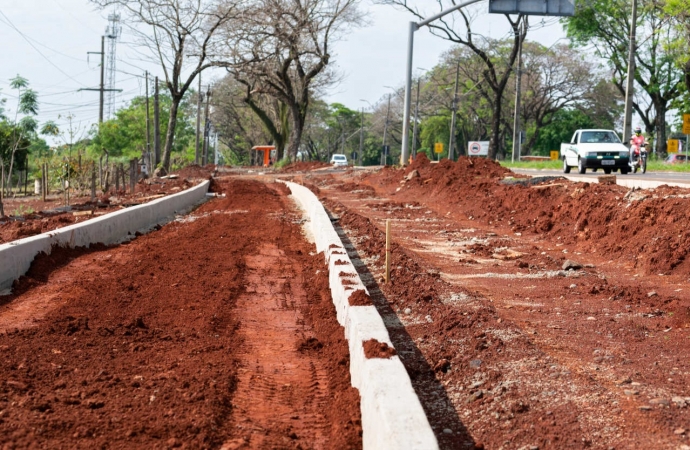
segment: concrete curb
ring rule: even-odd
[[[648,180],[632,179],[620,174],[613,174],[617,175],[616,180],[616,184],[629,188],[642,189],[651,189],[665,185],[686,188],[690,188],[690,183],[670,181]],[[559,176],[575,182],[598,183],[598,176],[592,176],[572,175],[560,174],[558,175],[547,175],[550,176]],[[539,175],[533,175],[533,173],[540,173],[540,169],[510,169],[517,173],[532,176],[541,176]]]
[[[349,306],[348,297],[357,290],[366,290],[323,206],[309,189],[291,182],[285,182],[295,198],[307,212],[317,251],[324,254],[329,270],[329,281],[339,323],[344,327],[350,353],[350,369],[352,385],[360,391],[364,449],[438,449],[438,443],[404,366],[397,355],[387,359],[366,359],[362,343],[373,338],[392,346],[390,337],[381,317],[374,306]],[[347,279],[349,284],[343,285],[343,279]]]
[[[79,223],[38,235],[0,245],[0,290],[10,288],[13,282],[25,273],[36,255],[41,252],[50,253],[53,246],[72,247],[88,246],[96,243],[111,244],[125,240],[137,231],[144,232],[156,225],[167,222],[174,214],[181,213],[190,209],[204,198],[210,184],[208,180],[196,186],[176,194],[168,196],[143,204],[111,213]]]
[[[686,188],[690,187],[690,185],[686,183],[670,182],[665,182],[653,180],[626,179],[619,175],[616,178],[616,184],[629,188],[642,189],[650,189],[657,188],[663,185]],[[572,181],[579,182],[598,183],[598,179],[596,178],[577,176],[564,176],[564,177]]]

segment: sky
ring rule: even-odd
[[[86,0],[0,0],[0,98],[7,98],[6,110],[14,111],[16,103],[16,93],[9,86],[10,79],[20,74],[38,94],[40,106],[38,122],[55,121],[64,133],[54,144],[85,137],[90,127],[98,121],[99,93],[92,91],[78,91],[85,88],[97,88],[100,80],[100,56],[86,52],[99,52],[101,38],[108,24],[108,15],[113,11],[100,11]],[[351,30],[345,38],[334,45],[332,60],[344,79],[326,94],[326,101],[342,103],[353,109],[369,108],[404,83],[408,32],[411,15],[388,6],[376,5],[369,0],[363,0],[361,6],[367,13],[367,25]],[[116,87],[124,92],[116,94],[115,108],[124,107],[131,98],[145,93],[143,74],[145,70],[162,77],[161,71],[156,65],[145,60],[133,44],[134,38],[128,28],[124,27],[116,52]],[[437,64],[442,55],[452,44],[423,30],[415,33],[414,59],[415,77]],[[479,33],[496,38],[504,37],[510,32],[504,16],[488,14],[488,2],[482,2],[475,8],[477,15],[474,27]],[[556,18],[532,17],[528,38],[548,46],[565,36]],[[205,75],[204,85],[211,78],[223,75],[218,72]]]

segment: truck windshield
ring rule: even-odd
[[[582,133],[580,143],[621,143],[616,133],[612,131],[584,131]]]

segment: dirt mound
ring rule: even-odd
[[[332,167],[332,165],[324,162],[316,161],[306,161],[304,162],[300,162],[292,163],[282,168],[277,172],[284,173],[303,172],[310,171],[321,168]]]
[[[507,225],[516,233],[547,234],[558,237],[565,243],[577,242],[583,250],[600,252],[613,257],[629,259],[633,267],[647,273],[669,273],[690,270],[690,264],[687,260],[690,253],[690,195],[685,189],[665,186],[647,191],[631,191],[621,186],[570,182],[564,179],[530,183],[501,183],[508,176],[520,177],[492,161],[476,158],[461,158],[456,162],[444,160],[437,164],[431,164],[425,156],[420,156],[406,169],[387,168],[366,178],[367,183],[384,188],[390,195],[403,189],[410,195],[425,201],[426,205],[443,212],[454,213],[459,205],[471,220],[482,220],[495,225]]]
[[[173,173],[183,178],[201,178],[206,179],[210,178],[215,171],[216,170],[216,166],[212,164],[207,164],[206,166],[202,166],[194,164],[191,164]],[[230,168],[227,165],[226,168]]]

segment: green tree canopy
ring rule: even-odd
[[[101,124],[100,129],[94,132],[89,152],[100,156],[105,149],[111,157],[139,158],[146,150],[146,97],[135,97],[127,107],[117,111],[114,118]],[[176,126],[173,153],[180,157],[189,158],[189,151],[193,160],[195,126],[192,122],[191,111],[188,103],[185,98],[178,112],[178,122]],[[161,135],[166,136],[171,104],[171,96],[167,94],[160,94],[160,108]],[[153,108],[150,104],[151,128],[151,151],[153,151]]]

